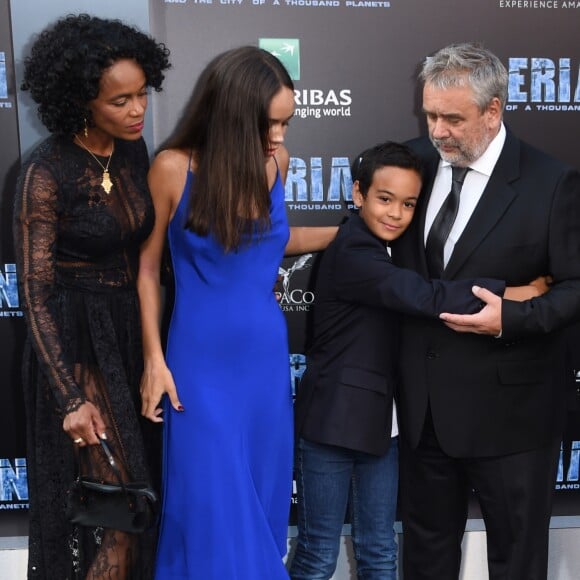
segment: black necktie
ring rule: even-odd
[[[445,244],[457,215],[459,204],[459,198],[462,186],[466,175],[470,168],[452,166],[452,183],[450,192],[444,201],[434,220],[428,235],[425,249],[429,274],[433,278],[439,278],[444,270],[443,261],[443,252]]]

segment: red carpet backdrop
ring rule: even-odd
[[[245,44],[259,45],[277,55],[285,64],[296,82],[296,112],[286,139],[292,160],[286,186],[286,203],[292,225],[326,225],[339,223],[351,202],[349,161],[364,148],[385,140],[406,140],[425,132],[416,75],[423,57],[452,42],[479,40],[499,56],[510,72],[509,100],[504,121],[520,137],[579,168],[580,102],[578,25],[580,21],[580,1],[535,0],[150,0],[151,32],[171,49],[173,65],[161,96],[154,99],[155,142],[158,146],[174,127],[199,73],[211,58],[223,50]],[[3,143],[0,164],[3,227],[0,243],[0,354],[3,373],[0,408],[4,418],[0,424],[0,510],[17,509],[27,504],[22,408],[20,402],[19,362],[23,328],[16,293],[10,227],[12,196],[18,152],[12,57],[7,0],[0,0],[0,128]],[[306,337],[310,310],[317,299],[310,285],[317,256],[307,255],[285,260],[281,267],[280,305],[288,317],[291,351],[288,370],[297,389],[305,366]],[[580,417],[575,408],[579,398],[574,381],[575,369],[580,369],[580,332],[570,332],[570,419],[562,449],[554,515],[580,515]],[[474,505],[471,517],[480,517]]]
[[[366,147],[388,139],[405,140],[425,132],[416,73],[424,57],[450,42],[481,41],[501,58],[510,73],[509,100],[504,121],[519,136],[558,157],[580,167],[578,136],[580,132],[580,49],[576,35],[580,20],[580,2],[547,1],[463,0],[151,0],[151,31],[171,48],[174,67],[169,73],[165,96],[156,101],[155,114],[158,144],[170,133],[201,69],[216,53],[241,44],[257,44],[277,55],[286,65],[296,84],[296,113],[286,137],[292,160],[286,187],[287,208],[293,225],[325,225],[338,223],[350,203],[351,178],[349,168],[351,158]],[[294,386],[299,388],[300,375],[304,372],[308,314],[316,298],[309,283],[316,256],[308,255],[285,260],[282,265],[281,306],[287,316],[290,334],[290,370]],[[580,515],[580,419],[571,413],[558,476],[555,515]],[[575,364],[570,363],[571,401],[576,404],[573,371]],[[571,342],[572,359],[580,342]],[[471,517],[480,517],[474,504]]]
[[[7,0],[0,0],[0,136],[1,142],[0,169],[0,349],[0,367],[2,374],[0,393],[0,513],[6,511],[12,512],[27,509],[28,501],[24,436],[24,419],[21,396],[20,363],[24,333],[24,326],[18,298],[17,279],[12,242],[11,224],[14,187],[19,166],[19,143],[13,57],[11,38],[9,4]]]

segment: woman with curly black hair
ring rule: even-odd
[[[140,243],[148,236],[154,224],[154,212],[147,184],[148,156],[142,134],[149,87],[159,91],[169,62],[167,48],[131,26],[82,14],[62,18],[38,36],[25,63],[23,89],[29,91],[38,105],[38,115],[52,135],[37,147],[22,168],[16,195],[14,228],[21,297],[28,333],[23,366],[23,383],[27,420],[28,470],[30,513],[28,578],[41,579],[151,578],[156,536],[154,529],[138,536],[112,529],[71,526],[65,515],[66,492],[79,466],[101,480],[116,481],[100,449],[99,438],[108,440],[125,480],[151,480],[150,439],[158,434],[145,431],[139,415],[139,382],[142,370],[141,332],[136,287]]]

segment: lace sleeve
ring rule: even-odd
[[[15,203],[14,224],[14,237],[22,307],[25,313],[29,336],[38,359],[42,371],[47,378],[63,414],[75,411],[86,400],[74,379],[72,366],[63,352],[59,327],[54,315],[54,306],[56,298],[55,274],[58,209],[57,193],[58,185],[50,171],[41,164],[31,163],[21,177],[19,189]]]

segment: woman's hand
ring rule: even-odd
[[[176,411],[183,411],[171,373],[165,363],[160,332],[160,323],[162,316],[162,302],[160,278],[162,259],[168,225],[181,198],[188,169],[193,169],[191,162],[191,151],[187,149],[166,149],[158,154],[153,162],[148,175],[148,181],[155,209],[155,225],[151,234],[141,247],[139,269],[137,284],[140,306],[145,366],[140,388],[142,403],[141,414],[153,422],[158,423],[163,422],[159,405],[162,397],[166,392],[173,407]]]
[[[156,423],[164,422],[161,416],[162,410],[159,406],[162,396],[167,394],[172,405],[175,410],[180,412],[185,411],[179,400],[176,387],[171,373],[167,366],[163,363],[151,364],[146,363],[144,372],[141,381],[140,389],[142,401],[142,407],[141,412],[143,416]]]
[[[71,438],[77,446],[94,445],[99,443],[99,438],[106,439],[106,427],[99,411],[93,403],[87,401],[81,405],[78,409],[66,415],[63,422],[63,429]]]

